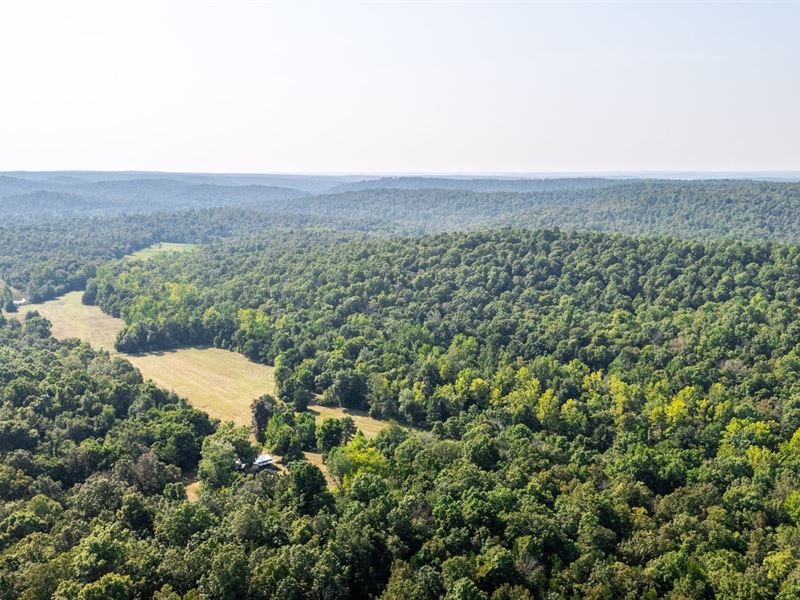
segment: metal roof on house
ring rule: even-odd
[[[260,455],[255,459],[253,464],[256,466],[264,466],[270,464],[274,462],[274,458],[269,454],[265,453]]]

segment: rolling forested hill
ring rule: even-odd
[[[281,366],[277,374],[284,398],[290,402],[295,394],[329,394],[333,403],[371,410],[375,414],[431,427],[469,407],[470,378],[493,372],[508,361],[549,357],[562,364],[577,361],[581,374],[603,369],[642,385],[660,382],[669,389],[724,381],[736,389],[765,398],[791,395],[796,376],[777,373],[800,342],[800,252],[798,248],[734,242],[696,243],[663,238],[638,240],[617,235],[504,230],[411,238],[347,240],[336,234],[274,236],[268,241],[225,244],[180,257],[156,259],[144,265],[116,263],[101,267],[89,284],[86,300],[130,324],[118,337],[118,348],[130,352],[205,343],[238,350],[253,359]]]
[[[794,599],[800,591],[800,183],[765,181],[471,180],[392,179],[364,182],[319,180],[314,190],[264,192],[263,181],[136,181],[50,174],[51,184],[73,190],[43,190],[27,175],[1,181],[14,203],[29,198],[27,210],[5,204],[0,230],[0,277],[37,300],[85,286],[84,301],[126,321],[116,346],[130,352],[207,344],[240,352],[252,360],[276,365],[277,394],[253,399],[251,430],[218,423],[143,379],[131,365],[73,341],[56,342],[36,312],[20,321],[0,317],[0,600],[267,598],[460,599]],[[309,402],[395,422],[368,440],[349,418],[314,421]],[[283,459],[285,474],[248,469],[257,451],[250,434]],[[201,243],[193,252],[122,258],[157,241]],[[198,478],[202,491],[189,497],[186,485]]]
[[[800,249],[781,245],[634,239],[620,235],[505,230],[399,239],[353,239],[341,233],[271,234],[269,240],[211,245],[205,252],[103,265],[86,296],[133,321],[128,337],[146,331],[140,342],[176,342],[174,335],[210,335],[265,360],[277,351],[281,401],[266,396],[254,404],[266,443],[292,457],[286,475],[248,474],[235,467],[256,454],[244,430],[211,424],[178,400],[141,381],[130,367],[71,342],[57,343],[47,336],[47,324],[34,314],[22,324],[0,320],[0,440],[0,598],[373,598],[548,598],[550,590],[581,598],[794,598],[799,591],[800,560],[795,542],[800,531],[798,364]],[[309,391],[323,391],[321,402],[359,406],[421,426],[423,432],[392,426],[370,441],[338,422],[315,423],[295,411],[307,403]],[[189,502],[179,478],[198,461],[204,493]],[[301,448],[322,448],[334,493],[316,467],[302,460]]]
[[[9,227],[51,216],[97,216],[126,213],[133,214],[228,206],[249,207],[269,213],[309,215],[331,221],[374,220],[374,230],[413,234],[452,230],[503,226],[584,229],[651,235],[670,235],[692,239],[736,238],[741,239],[794,241],[800,239],[800,182],[721,180],[685,181],[587,179],[548,179],[534,180],[401,178],[379,179],[339,185],[339,192],[314,195],[295,189],[240,183],[234,185],[161,178],[124,180],[63,182],[59,177],[42,182],[5,176],[0,178],[0,205]],[[332,183],[324,178],[315,185],[317,189]],[[297,184],[314,187],[303,179]],[[276,181],[292,184],[291,178]]]
[[[461,190],[428,188],[366,190],[307,198],[293,205],[294,210],[335,217],[344,214],[351,218],[378,214],[404,231],[416,233],[504,226],[537,228],[554,227],[626,233],[637,235],[668,235],[691,239],[713,239],[776,240],[792,242],[800,239],[800,183],[740,181],[647,181],[613,182],[602,179],[597,187],[583,188],[590,180],[576,180],[582,183],[574,188],[532,192],[478,192]]]
[[[541,179],[497,178],[488,177],[478,178],[414,177],[382,177],[373,179],[341,184],[328,191],[333,193],[347,191],[356,191],[386,189],[412,190],[427,189],[456,190],[478,192],[534,192],[564,190],[583,190],[607,187],[615,185],[616,181],[612,179],[600,178],[545,178]]]
[[[291,188],[310,193],[318,193],[346,183],[368,180],[373,178],[358,176],[337,175],[333,176],[313,175],[227,173],[189,173],[130,171],[10,171],[0,173],[0,181],[9,178],[26,183],[26,190],[49,190],[53,185],[66,184],[83,184],[97,182],[110,182],[140,180],[148,180],[152,181],[165,180],[179,181],[190,184],[203,184],[227,186],[257,185],[261,186]]]
[[[606,231],[638,235],[663,235],[696,240],[734,239],[800,242],[800,183],[756,181],[663,181],[553,180],[564,189],[534,192],[479,192],[451,189],[371,189],[314,196],[291,190],[253,186],[228,187],[157,179],[69,184],[75,190],[88,184],[97,196],[38,191],[0,199],[6,219],[0,222],[0,277],[37,300],[81,287],[97,262],[117,257],[157,241],[203,243],[263,234],[265,229],[311,227],[373,235],[416,235],[436,232],[511,227]],[[132,212],[130,216],[107,216],[109,212]],[[221,205],[201,213],[197,210],[210,205]]]
[[[255,235],[265,235],[273,229],[297,231],[312,228],[329,227],[329,221],[315,216],[268,212],[256,209],[229,207],[166,213],[104,217],[44,218],[35,223],[0,226],[0,278],[23,292],[26,298],[34,302],[50,298],[70,290],[82,289],[98,265],[111,259],[119,258],[157,242],[204,243]],[[353,231],[370,230],[377,226],[375,222],[342,222],[341,226]]]
[[[246,204],[256,205],[300,198],[307,194],[295,189],[255,185],[225,186],[205,184],[196,184],[164,179],[119,181],[106,181],[87,183],[62,183],[48,184],[46,189],[35,189],[21,193],[7,193],[18,187],[16,181],[10,184],[7,177],[4,181],[0,180],[0,205],[6,217],[15,220],[35,221],[45,217],[93,216],[123,214],[139,214],[170,210],[193,209]],[[38,188],[39,184],[30,185],[25,181],[26,187]]]

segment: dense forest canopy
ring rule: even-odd
[[[500,191],[492,192],[431,188],[368,189],[307,198],[293,204],[294,210],[327,215],[332,219],[344,213],[350,218],[380,214],[403,231],[415,233],[507,226],[536,228],[557,227],[568,229],[584,229],[640,235],[667,235],[690,239],[707,240],[730,238],[755,241],[764,240],[799,241],[800,234],[800,183],[722,180],[716,181],[620,181],[600,180],[594,187],[584,188],[579,185],[525,193]]]
[[[800,183],[728,181],[408,179],[301,181],[287,197],[247,197],[274,182],[236,175],[224,180],[154,176],[144,185],[116,176],[74,174],[11,174],[0,182],[16,206],[0,226],[0,277],[35,300],[84,287],[83,300],[125,320],[116,345],[125,352],[211,344],[276,366],[277,394],[253,398],[251,431],[216,421],[147,381],[127,362],[72,340],[54,341],[47,321],[34,312],[21,321],[0,316],[0,599],[96,599],[329,598],[546,600],[626,598],[792,599],[800,596],[800,208]],[[368,440],[349,418],[314,421],[308,403],[361,409],[393,424]],[[84,206],[80,188],[137,190],[142,214],[117,214],[111,194]],[[158,241],[202,243],[192,252],[131,259],[124,256]],[[253,440],[281,457],[283,473],[248,469],[259,449]],[[218,205],[208,189],[214,186],[242,188]],[[177,180],[187,192],[178,206],[168,200]],[[326,473],[305,459],[304,452],[320,452]],[[11,291],[0,283],[0,302],[8,309]],[[197,497],[186,492],[195,477],[203,484]],[[20,196],[42,200],[23,209]],[[41,185],[72,186],[72,193]]]
[[[391,239],[343,239],[343,234],[295,235],[215,246],[185,256],[156,259],[143,265],[120,262],[103,266],[89,284],[85,299],[130,324],[117,337],[120,350],[137,351],[205,343],[238,350],[252,359],[280,365],[278,375],[286,401],[294,394],[328,394],[333,402],[372,410],[374,414],[432,426],[473,403],[463,386],[511,360],[550,357],[564,364],[574,360],[581,371],[610,370],[630,382],[646,384],[665,379],[670,388],[723,382],[764,398],[791,394],[796,377],[777,366],[793,364],[799,331],[800,253],[797,248],[736,242],[696,243],[666,238],[639,240],[616,235],[543,231],[504,230],[488,232]]]
[[[302,461],[290,463],[288,476],[238,474],[234,461],[252,459],[254,449],[239,430],[211,425],[202,415],[139,379],[129,365],[73,343],[57,343],[47,336],[47,323],[34,315],[22,325],[11,321],[0,328],[3,446],[0,450],[3,502],[0,514],[0,597],[7,598],[248,598],[562,598],[794,598],[800,591],[798,453],[800,414],[796,393],[766,400],[718,381],[707,388],[690,384],[674,392],[669,382],[626,383],[621,376],[551,359],[512,361],[493,370],[464,367],[453,392],[467,397],[470,407],[427,433],[390,428],[374,439],[328,434],[328,422],[316,432],[289,404],[265,402],[270,444],[320,444],[337,489],[331,495],[318,468]],[[179,476],[199,458],[204,487],[199,501],[188,501]],[[474,360],[466,341],[448,353],[448,359]]]
[[[0,278],[21,291],[32,302],[54,297],[67,291],[82,289],[98,265],[115,258],[119,258],[158,242],[170,242],[203,244],[273,231],[297,231],[331,227],[325,219],[312,216],[267,212],[250,208],[213,208],[178,212],[106,217],[57,219],[47,218],[32,224],[0,226]],[[340,223],[350,231],[367,231],[377,228],[373,221]]]

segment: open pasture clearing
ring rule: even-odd
[[[76,291],[43,303],[22,306],[18,312],[8,315],[22,320],[28,312],[36,310],[51,322],[53,336],[60,339],[77,338],[128,360],[141,371],[144,377],[188,399],[192,405],[221,420],[230,420],[239,425],[250,425],[250,404],[253,399],[265,393],[275,393],[274,367],[251,362],[240,354],[216,348],[191,348],[134,355],[118,353],[114,348],[114,341],[118,332],[124,327],[124,321],[103,313],[98,307],[81,304],[82,292]]]
[[[145,260],[157,255],[168,252],[184,252],[193,250],[199,247],[199,244],[179,243],[161,242],[135,252],[127,256],[126,259],[139,260]]]
[[[72,291],[58,298],[41,303],[20,306],[16,313],[5,313],[9,316],[21,319],[29,312],[37,311],[52,323],[52,335],[58,339],[77,338],[87,342],[96,349],[103,349],[114,354],[114,342],[117,334],[124,326],[124,321],[103,313],[98,307],[81,304],[82,291]]]
[[[184,349],[156,352],[138,355],[122,355],[142,372],[145,377],[152,379],[155,383],[188,399],[193,406],[206,412],[213,417],[223,420],[229,420],[238,425],[250,425],[251,416],[250,405],[253,399],[265,393],[275,393],[274,367],[251,362],[240,354],[216,348],[184,348]]]

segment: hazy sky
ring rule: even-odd
[[[800,3],[750,4],[698,3],[368,3],[166,2],[39,2],[29,0],[0,3],[0,169],[125,169],[256,172],[522,172],[650,170],[800,170]]]

